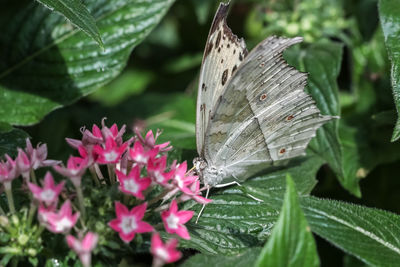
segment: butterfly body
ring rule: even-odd
[[[307,74],[300,72],[287,64],[282,55],[286,48],[303,40],[299,37],[293,38],[286,38],[273,36],[264,40],[248,54],[244,41],[232,33],[226,23],[226,19],[228,8],[228,4],[220,4],[209,33],[205,49],[200,75],[197,104],[196,128],[197,150],[200,156],[193,162],[204,185],[215,186],[232,182],[241,182],[258,172],[267,167],[294,157],[305,154],[305,149],[318,128],[334,117],[321,115],[312,98],[304,90],[307,80]]]

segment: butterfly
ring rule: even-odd
[[[212,24],[205,47],[200,73],[197,102],[196,121],[196,134],[198,158],[194,159],[194,166],[201,180],[208,188],[225,186],[241,182],[267,167],[304,154],[308,144],[315,135],[318,128],[335,117],[321,114],[314,101],[304,90],[307,80],[307,73],[302,73],[286,63],[283,57],[283,51],[287,48],[302,41],[302,37],[288,38],[272,36],[259,43],[252,51],[248,52],[244,41],[233,34],[226,22],[229,4],[220,3]]]

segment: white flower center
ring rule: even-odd
[[[126,216],[122,218],[120,225],[120,227],[125,234],[127,234],[131,233],[131,232],[136,230],[138,226],[137,223],[135,216]]]
[[[137,156],[136,154],[135,160],[136,162],[146,164],[148,160],[148,157],[143,156],[142,154],[138,154]]]
[[[132,179],[127,179],[129,180],[125,180],[124,183],[125,190],[129,191],[133,193],[137,193],[139,191],[139,187],[138,183],[137,183]]]
[[[171,213],[167,218],[166,220],[168,227],[172,229],[177,229],[178,227],[179,219],[180,218]]]
[[[55,227],[56,231],[64,232],[66,230],[71,228],[72,226],[73,225],[71,220],[66,217],[63,217],[62,219],[57,222]]]
[[[155,171],[157,172],[154,172],[154,176],[157,182],[159,183],[163,183],[165,178],[159,171]]]
[[[169,260],[169,256],[168,252],[165,248],[159,247],[157,247],[155,252],[157,256],[157,257],[161,258],[164,262]]]
[[[183,186],[184,184],[182,179],[180,175],[176,175],[175,178],[176,181],[178,185],[178,187],[183,188]]]
[[[52,189],[45,189],[47,190],[43,190],[40,194],[41,199],[46,202],[47,201],[52,201],[54,198],[56,194]]]
[[[109,152],[104,154],[106,161],[111,162],[115,161],[118,157],[118,153],[114,152],[116,151],[111,151]]]

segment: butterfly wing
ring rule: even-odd
[[[271,37],[264,40],[252,50],[228,82],[223,93],[219,98],[211,116],[206,135],[204,156],[209,164],[225,170],[227,175],[222,182],[229,179],[243,180],[258,171],[275,162],[291,158],[305,153],[305,149],[318,128],[325,122],[331,120],[332,116],[325,116],[321,115],[311,96],[303,92],[307,79],[307,74],[300,72],[286,63],[282,55],[286,48],[303,40],[299,37],[290,39],[286,38]]]
[[[203,57],[199,81],[197,104],[196,127],[197,152],[202,158],[204,154],[204,145],[205,133],[209,120],[210,114],[218,98],[221,94],[228,80],[239,66],[247,54],[246,46],[243,40],[234,35],[226,23],[226,18],[229,6],[230,5],[221,3],[214,18],[207,41]]]

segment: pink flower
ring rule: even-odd
[[[132,210],[128,210],[128,208],[124,205],[119,202],[115,202],[115,206],[116,214],[117,218],[109,222],[109,226],[114,230],[118,232],[120,237],[124,242],[129,243],[135,237],[135,233],[142,233],[149,232],[153,231],[153,227],[149,224],[141,220],[144,216],[147,207],[147,203],[142,204],[133,208]]]
[[[165,152],[171,150],[172,148],[170,145],[168,148],[168,146],[170,142],[166,142],[162,144],[157,145],[155,144],[157,139],[161,134],[161,131],[157,130],[156,136],[154,137],[153,133],[150,129],[147,133],[145,139],[142,137],[140,131],[139,133],[139,128],[135,128],[134,130],[137,136],[137,137],[144,147],[146,151],[156,148],[157,149],[161,152]]]
[[[167,184],[168,180],[170,180],[173,173],[174,172],[164,173],[166,167],[166,163],[167,157],[165,156],[160,157],[162,158],[158,158],[150,159],[147,166],[148,175],[157,183],[165,186]]]
[[[197,180],[191,184],[189,188],[191,192],[190,194],[184,194],[179,198],[182,202],[187,200],[192,199],[201,204],[207,204],[213,201],[210,199],[205,198],[201,196],[200,186],[200,182],[197,178]]]
[[[57,206],[53,205],[46,207],[41,203],[40,204],[38,210],[38,218],[39,222],[43,224],[47,227],[49,227],[48,220],[48,215],[54,213]]]
[[[66,168],[58,165],[53,167],[58,173],[71,179],[72,183],[76,186],[80,186],[81,180],[82,175],[85,173],[88,163],[88,159],[82,159],[84,158],[70,156],[67,163],[67,167]]]
[[[154,258],[154,262],[153,266],[161,266],[165,263],[171,263],[176,261],[180,259],[182,255],[176,248],[177,244],[178,244],[178,240],[174,239],[171,239],[164,245],[158,233],[154,233],[152,237],[151,244],[151,253],[153,254]]]
[[[36,148],[34,149],[28,137],[26,140],[26,148],[25,150],[29,159],[32,168],[35,170],[40,167],[51,166],[55,166],[53,165],[59,164],[59,161],[53,160],[47,160],[47,145],[45,144],[41,144],[43,145],[38,144]]]
[[[72,214],[71,202],[68,200],[64,202],[64,203],[61,207],[58,213],[52,212],[50,212],[46,214],[48,225],[47,227],[49,231],[53,232],[54,233],[63,233],[67,232],[76,224],[77,220],[79,217],[79,212]]]
[[[40,187],[32,183],[28,182],[28,186],[31,191],[33,194],[34,198],[44,203],[48,206],[55,205],[53,206],[57,206],[58,196],[62,190],[65,183],[64,181],[63,181],[57,185],[54,184],[54,181],[52,176],[50,172],[47,172],[44,179],[43,188]]]
[[[112,137],[119,147],[120,146],[121,146],[123,142],[123,141],[122,137],[126,130],[126,125],[123,125],[119,131],[118,128],[116,124],[114,123],[109,129],[105,124],[105,118],[103,118],[102,121],[102,127],[101,131],[104,138],[106,140],[110,137]]]
[[[91,254],[92,250],[96,247],[98,240],[98,236],[96,233],[88,232],[85,236],[81,241],[77,239],[71,235],[68,235],[66,238],[68,246],[77,253],[84,267],[89,267],[91,264]]]
[[[114,141],[112,137],[109,137],[106,141],[105,148],[99,145],[95,145],[92,150],[98,155],[97,162],[100,163],[104,164],[113,163],[117,163],[120,159],[122,155],[125,151],[129,143],[125,143],[120,146],[119,147],[115,141]]]
[[[180,190],[186,194],[192,194],[192,191],[186,187],[190,185],[199,177],[195,176],[187,176],[185,175],[187,170],[187,165],[186,161],[176,167],[174,173],[173,178],[173,182],[177,185]]]
[[[19,176],[19,171],[16,163],[9,155],[5,154],[5,156],[7,160],[6,162],[1,161],[0,164],[0,182],[10,182],[14,179]]]
[[[81,128],[82,135],[82,144],[85,146],[90,145],[103,144],[104,142],[103,136],[101,131],[99,127],[97,125],[93,124],[92,128],[92,132],[84,128]]]
[[[176,200],[173,200],[171,203],[170,209],[161,213],[161,216],[164,223],[165,228],[167,232],[172,234],[175,233],[181,237],[188,240],[190,239],[190,237],[186,227],[183,225],[187,222],[193,217],[194,211],[187,211],[183,210],[178,212],[178,208]]]
[[[20,172],[25,179],[29,179],[31,167],[31,163],[30,160],[26,154],[22,149],[18,149],[18,155],[16,159],[16,163]]]
[[[116,170],[117,175],[120,185],[119,189],[123,192],[134,196],[140,199],[144,199],[143,193],[141,192],[145,190],[150,186],[151,182],[151,178],[141,178],[140,175],[140,168],[137,164],[130,172],[127,177],[123,172]]]
[[[144,165],[148,163],[149,159],[154,159],[155,157],[158,153],[158,149],[153,149],[146,151],[144,149],[141,143],[139,142],[135,142],[133,148],[129,150],[130,159],[136,162],[136,163]]]

